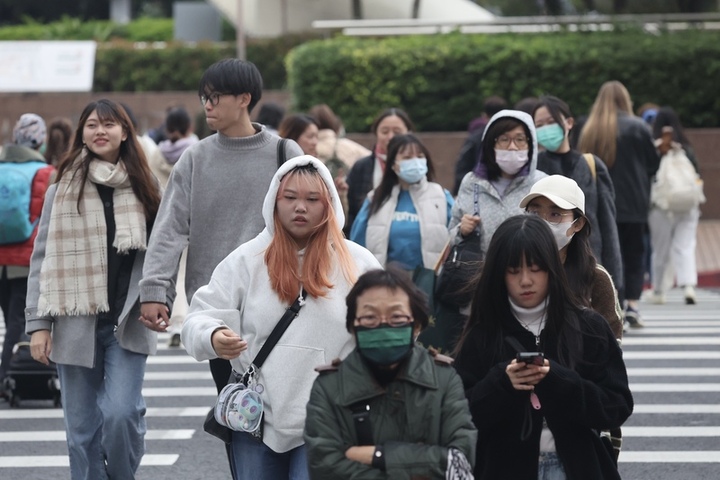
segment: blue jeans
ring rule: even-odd
[[[306,449],[305,444],[284,453],[276,453],[267,446],[252,438],[249,434],[238,432],[233,432],[232,443],[232,449],[235,472],[235,480],[309,480]]]
[[[566,480],[566,476],[561,462],[557,454],[553,452],[540,453],[538,469],[538,480]]]
[[[71,476],[72,480],[133,480],[145,450],[144,437],[146,432],[145,403],[141,393],[147,356],[131,352],[121,347],[114,336],[113,324],[99,324],[96,334],[96,347],[95,366],[91,368],[58,364],[58,368],[67,436]],[[79,344],[78,348],[88,348]]]

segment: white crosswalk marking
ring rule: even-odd
[[[698,289],[698,306],[684,306],[679,292],[671,292],[666,305],[640,305],[646,328],[627,331],[623,343],[623,352],[635,401],[634,413],[623,428],[624,440],[619,467],[622,478],[651,478],[651,468],[671,468],[678,472],[705,466],[716,473],[720,459],[720,404],[717,400],[720,382],[720,295]],[[148,358],[143,391],[147,405],[147,450],[138,473],[138,480],[168,480],[190,478],[188,471],[197,472],[192,478],[230,478],[222,443],[202,432],[202,423],[217,394],[206,362],[199,362],[188,356],[182,348],[167,348],[169,334],[160,334],[158,355]],[[62,411],[46,403],[31,404],[28,408],[10,408],[5,401],[0,407],[0,478],[17,479],[25,477],[32,467],[41,467],[45,478],[67,478],[69,474]],[[707,476],[678,474],[677,478],[718,478],[712,474]],[[4,335],[4,324],[0,323],[0,336]]]

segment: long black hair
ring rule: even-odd
[[[394,186],[398,184],[399,180],[397,175],[393,168],[400,150],[409,145],[416,145],[425,156],[428,170],[426,176],[429,182],[434,180],[434,171],[429,151],[415,135],[409,133],[395,136],[390,140],[388,146],[386,164],[384,173],[380,183],[375,190],[371,204],[370,213],[373,214],[377,212],[390,196]]]
[[[557,340],[558,350],[555,357],[563,364],[572,368],[580,358],[581,343],[579,339],[578,315],[581,307],[570,289],[558,251],[557,244],[545,221],[534,215],[520,215],[509,218],[500,225],[492,237],[472,300],[470,314],[456,348],[456,352],[460,351],[472,330],[477,329],[482,332],[483,344],[481,348],[486,348],[499,354],[503,349],[505,320],[513,317],[508,297],[506,274],[508,268],[518,268],[524,263],[534,265],[548,273],[548,289],[545,332]]]
[[[591,308],[591,303],[592,291],[597,271],[597,261],[591,247],[590,241],[591,229],[591,225],[589,221],[578,208],[572,210],[574,220],[583,217],[585,224],[582,229],[575,233],[567,248],[564,267],[568,282],[568,284],[573,286],[574,291],[577,302],[584,307]]]

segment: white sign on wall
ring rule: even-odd
[[[0,92],[83,92],[92,90],[94,71],[96,45],[95,41],[1,41],[0,46]]]

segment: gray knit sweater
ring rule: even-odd
[[[141,302],[155,302],[171,304],[175,294],[175,279],[181,254],[184,248],[188,247],[185,291],[189,300],[200,286],[208,283],[216,266],[239,245],[253,238],[262,231],[265,225],[262,214],[263,201],[277,167],[277,137],[258,124],[252,124],[258,132],[251,137],[233,138],[218,133],[202,140],[185,151],[173,169],[152,232],[144,264],[140,295]],[[300,148],[293,140],[286,143],[287,159],[303,154]]]

